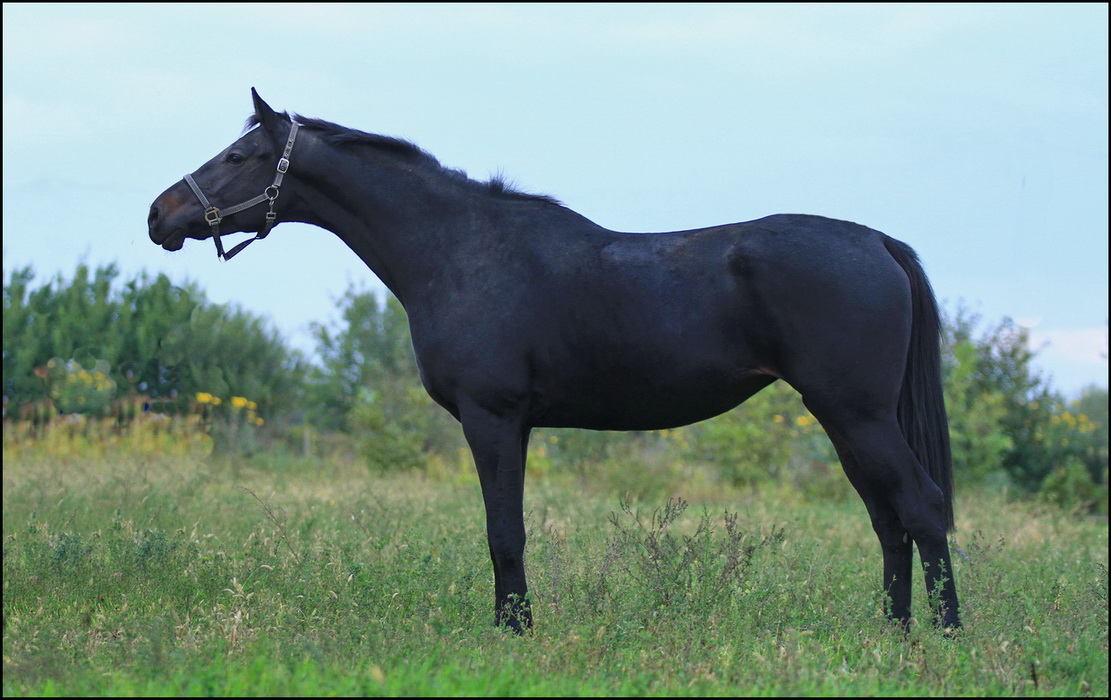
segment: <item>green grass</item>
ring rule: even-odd
[[[521,639],[493,627],[493,589],[478,485],[467,470],[434,477],[417,474],[373,475],[354,465],[307,461],[202,462],[178,458],[55,462],[26,459],[3,465],[3,686],[5,695],[729,695],[1108,695],[1107,523],[989,494],[967,494],[958,502],[955,567],[966,627],[955,640],[917,623],[905,637],[884,620],[879,592],[880,555],[862,505],[857,499],[807,500],[787,491],[740,492],[713,485],[671,495],[693,501],[689,508],[660,496],[624,504],[619,493],[553,475],[530,481],[527,491],[528,563],[536,627]],[[915,581],[915,611],[926,611],[920,575]]]

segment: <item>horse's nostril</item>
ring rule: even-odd
[[[160,217],[160,213],[156,205],[152,205],[148,217],[148,227],[153,226],[157,222]]]

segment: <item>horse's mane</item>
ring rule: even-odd
[[[494,175],[486,182],[471,180],[464,171],[443,166],[437,158],[410,141],[394,137],[369,133],[349,128],[324,120],[293,114],[292,119],[302,126],[319,133],[326,142],[337,147],[364,146],[380,150],[453,178],[461,179],[479,186],[488,193],[495,196],[538,201],[561,205],[557,199],[547,195],[530,193],[519,190],[500,173]],[[246,120],[245,129],[249,129],[261,124],[257,114],[253,114]],[[281,116],[287,119],[291,118],[288,113],[282,111]]]

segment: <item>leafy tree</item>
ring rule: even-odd
[[[306,364],[297,353],[289,351],[280,336],[259,318],[236,308],[210,304],[194,284],[174,285],[162,274],[153,279],[143,274],[114,289],[119,272],[114,264],[91,271],[80,264],[69,282],[60,277],[33,289],[34,273],[29,266],[12,272],[3,289],[3,380],[5,404],[13,407],[46,399],[61,381],[87,373],[94,381],[70,398],[54,396],[57,407],[65,411],[84,410],[80,397],[98,402],[93,412],[102,410],[111,393],[146,397],[186,405],[199,392],[251,398],[263,413],[287,412],[299,399]],[[95,381],[97,373],[108,375],[105,381]]]
[[[1103,483],[1105,488],[1107,484],[1108,458],[1108,422],[1109,400],[1107,389],[1092,385],[1083,390],[1080,397],[1069,404],[1077,416],[1084,417],[1095,427],[1080,446],[1082,452],[1080,459],[1085,465],[1091,478],[1098,483]]]
[[[945,326],[945,338],[943,350],[944,374],[944,389],[949,425],[955,475],[962,483],[981,483],[993,479],[1007,481],[1003,460],[1015,443],[1005,429],[1004,421],[1008,409],[1005,396],[995,387],[981,380],[981,358],[988,350],[979,345],[972,336],[974,322],[959,313],[954,324]]]
[[[1032,364],[1037,353],[1029,348],[1028,332],[1008,318],[977,335],[980,318],[961,307],[946,324],[946,395],[954,437],[954,451],[965,450],[956,467],[978,480],[997,470],[1005,474],[1010,482],[1031,493],[1048,487],[1058,494],[1054,499],[1063,502],[1062,490],[1072,494],[1103,492],[1102,507],[1106,509],[1107,434],[1106,390],[1091,390],[1080,400],[1071,403],[1054,390]],[[1092,498],[1077,496],[1074,500],[1096,503]]]
[[[381,299],[373,293],[349,289],[339,301],[342,319],[340,329],[330,329],[318,324],[313,329],[322,365],[313,375],[309,390],[310,420],[320,428],[347,431],[359,437],[362,452],[371,465],[382,470],[423,466],[428,455],[450,455],[465,446],[458,423],[428,396],[421,383],[410,339],[407,318],[399,301],[391,295]]]
[[[124,284],[119,303],[118,333],[124,345],[121,359],[116,365],[126,380],[131,391],[160,398],[189,393],[194,390],[182,366],[188,350],[187,343],[198,326],[193,323],[194,315],[205,302],[203,293],[193,284],[177,286],[162,274],[151,281],[145,274]],[[211,391],[205,387],[198,391]]]
[[[348,417],[360,400],[361,393],[373,385],[381,384],[388,377],[398,377],[410,384],[419,384],[419,377],[408,333],[408,322],[402,305],[391,295],[383,302],[372,292],[356,292],[352,287],[337,301],[342,320],[338,331],[313,323],[312,331],[317,343],[317,352],[321,359],[321,367],[312,373],[310,412],[311,420],[322,429],[342,430],[347,428]]]

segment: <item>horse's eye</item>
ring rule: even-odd
[[[242,164],[245,160],[245,158],[241,153],[232,153],[228,154],[225,160],[229,163],[235,165]]]

